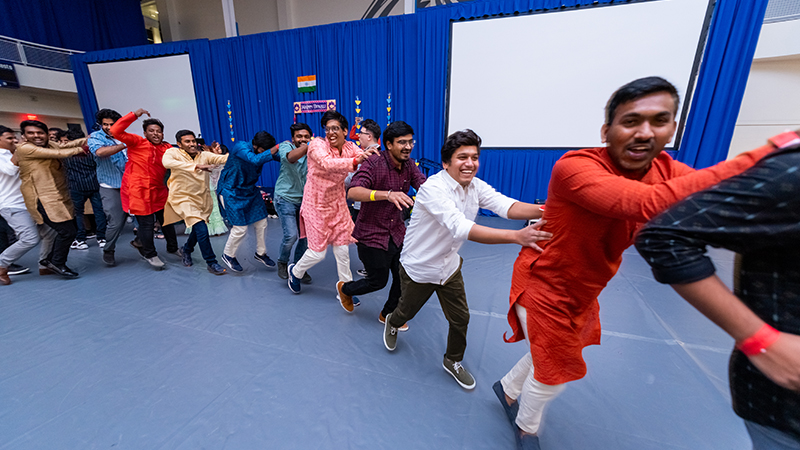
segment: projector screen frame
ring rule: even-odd
[[[456,23],[492,20],[500,20],[514,17],[558,13],[570,11],[587,10],[596,8],[621,7],[639,3],[647,3],[666,0],[629,0],[624,3],[616,3],[606,4],[594,3],[590,5],[579,5],[564,7],[554,10],[546,10],[519,12],[489,16],[463,18],[449,21],[449,45],[447,51],[447,65],[445,99],[445,119],[444,134],[442,142],[446,141],[448,135],[457,130],[449,131],[452,68],[453,28]],[[678,152],[679,150],[695,87],[706,44],[711,23],[717,0],[702,0],[707,2],[706,10],[694,58],[686,92],[680,110],[680,119],[677,126],[673,144],[665,149]],[[496,150],[551,150],[555,151],[576,150],[585,147],[514,147],[510,146],[502,147],[489,147],[485,148]]]
[[[197,112],[197,130],[191,130],[196,134],[198,138],[203,138],[203,133],[200,118],[200,106],[198,102],[197,85],[194,78],[195,76],[192,65],[192,59],[191,52],[187,50],[174,53],[170,53],[154,55],[148,55],[140,57],[127,57],[120,59],[103,60],[86,63],[87,70],[92,87],[92,94],[99,109],[109,107],[106,105],[101,105],[97,92],[97,87],[92,72],[91,67],[107,64],[126,63],[173,58],[186,57],[188,65],[188,74],[191,78],[191,88],[193,99],[194,112]],[[146,117],[136,118],[135,125],[152,116]],[[118,109],[120,114],[125,115],[125,110],[135,111],[131,108]],[[164,121],[164,117],[157,114],[151,118],[154,118]],[[165,133],[164,142],[172,142]],[[168,130],[172,122],[167,122],[165,126]],[[185,128],[188,129],[194,128],[193,125]],[[138,102],[139,107],[145,107]],[[146,107],[152,109],[152,104]],[[178,130],[182,129],[179,127],[174,127]]]

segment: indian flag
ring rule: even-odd
[[[302,76],[297,78],[298,82],[298,93],[310,92],[314,92],[316,89],[316,78],[315,74],[310,76]]]

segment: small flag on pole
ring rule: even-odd
[[[298,93],[311,92],[316,92],[316,78],[315,74],[310,76],[302,76],[297,78],[298,82]]]

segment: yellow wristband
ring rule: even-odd
[[[375,201],[375,195],[377,191],[376,190],[372,190],[370,194],[370,199],[371,201]]]

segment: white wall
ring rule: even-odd
[[[783,131],[800,129],[800,20],[795,20],[764,25],[762,29],[730,148],[728,158],[764,144],[768,138]]]
[[[21,121],[26,120],[28,114],[36,114],[38,119],[50,126],[66,129],[66,123],[77,123],[82,125],[86,131],[76,93],[65,93],[27,88],[17,89],[0,89],[0,124],[16,129]]]

